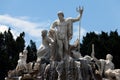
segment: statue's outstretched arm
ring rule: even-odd
[[[80,20],[82,16],[84,8],[83,10],[83,7],[80,7],[75,10],[79,13],[78,17],[74,18],[72,18],[72,22],[75,22]]]

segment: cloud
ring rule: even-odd
[[[18,37],[20,33],[24,31],[25,33],[25,38],[26,44],[25,42],[26,46],[28,45],[30,40],[32,40],[36,42],[36,46],[38,47],[40,43],[41,45],[41,31],[44,29],[48,30],[51,22],[50,21],[42,22],[37,23],[39,22],[33,22],[28,19],[32,19],[30,17],[24,16],[20,17],[22,16],[18,17],[8,15],[4,14],[6,15],[0,15],[0,25],[3,25],[0,27],[0,31],[5,32],[3,31],[8,30],[9,26],[11,28],[11,32],[13,35],[15,40],[17,37],[17,35]]]
[[[5,25],[0,25],[0,32],[3,33],[6,31],[8,31],[8,27]]]
[[[48,29],[48,26],[51,24],[48,22],[39,22],[41,23],[29,22],[31,21],[27,20],[29,18],[24,16],[20,18],[19,16],[19,18],[10,16],[11,15],[0,15],[0,24],[3,24],[8,25],[13,27],[11,28],[15,28],[13,29],[20,33],[20,32],[24,32],[23,31],[31,36],[36,37],[37,38],[41,36],[40,33],[41,35],[41,30],[46,29]]]
[[[5,33],[3,32],[8,31],[9,27],[5,25],[0,24],[0,32]],[[11,30],[11,32],[13,35],[14,39],[16,39],[19,34],[17,31],[13,30]]]

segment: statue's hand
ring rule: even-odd
[[[82,15],[84,8],[85,7],[80,7],[79,5],[79,8],[76,8],[76,11],[80,13]]]
[[[80,14],[82,15],[84,8],[83,10],[83,6],[80,10]]]

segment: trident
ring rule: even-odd
[[[81,29],[80,27],[81,25],[81,20],[80,18],[79,25],[79,41],[78,50],[80,53],[80,35],[81,31],[80,33]],[[76,8],[76,11],[80,13],[80,11],[83,11],[84,9],[83,5],[82,7],[78,6],[80,7]]]

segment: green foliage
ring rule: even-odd
[[[37,47],[36,49],[35,41],[34,43],[31,39],[30,41],[30,45],[27,46],[28,53],[27,56],[27,62],[29,62],[36,61],[37,57],[36,53],[37,51]]]
[[[87,33],[85,38],[84,36],[83,39],[81,46],[81,52],[83,53],[83,57],[85,55],[90,55],[91,53],[91,45],[96,42],[97,42],[98,38],[98,35],[96,33],[93,32]]]
[[[4,34],[5,46],[4,44],[5,48],[5,52],[6,51],[8,55],[8,59],[10,60],[8,60],[10,67],[9,65],[9,69],[14,69],[16,64],[17,64],[15,57],[16,57],[18,53],[16,53],[16,43],[10,30],[10,28],[6,33],[6,30]]]

